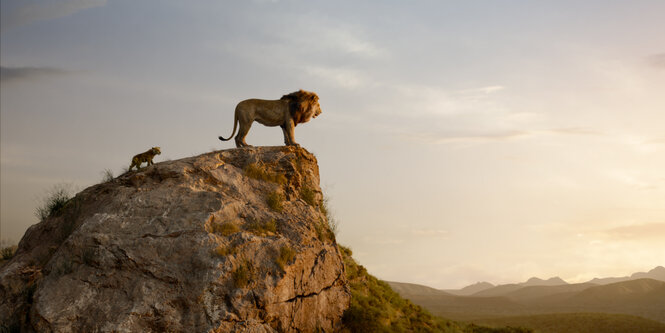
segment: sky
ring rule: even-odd
[[[571,283],[598,277],[623,276],[665,264],[665,1],[263,1],[1,0],[0,37],[0,238],[4,244],[16,244],[30,225],[38,222],[34,212],[44,195],[58,183],[79,190],[100,182],[106,169],[122,174],[133,155],[159,145],[163,152],[154,161],[174,160],[215,150],[235,148],[232,141],[220,142],[216,136],[231,134],[234,105],[247,98],[275,99],[300,88],[319,94],[322,116],[296,128],[296,141],[318,157],[322,186],[339,225],[338,242],[351,248],[357,260],[380,279],[423,284],[437,288],[458,288],[480,281],[503,283],[558,276]],[[252,145],[281,145],[281,130],[254,125],[246,140]]]

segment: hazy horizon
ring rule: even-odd
[[[658,1],[461,2],[326,1],[171,1],[77,0],[30,1],[2,0],[0,23],[0,242],[16,244],[29,226],[38,222],[33,212],[39,200],[54,184],[69,183],[80,190],[99,182],[105,168],[117,175],[128,168],[131,156],[158,145],[162,150],[155,163],[235,147],[216,138],[231,134],[234,105],[245,98],[275,99],[299,88],[319,94],[323,114],[295,130],[296,141],[318,157],[322,185],[339,223],[338,242],[350,247],[359,262],[380,279],[454,290],[482,280],[497,284],[558,276],[570,283],[647,271],[665,263],[665,34],[665,3]],[[282,130],[254,124],[246,140],[253,145],[282,145]]]

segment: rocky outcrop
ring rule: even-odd
[[[348,307],[350,296],[340,252],[328,227],[319,186],[318,166],[315,157],[302,148],[286,147],[264,147],[219,151],[174,161],[162,162],[86,189],[67,202],[64,208],[29,229],[21,241],[15,257],[0,268],[0,320],[6,328],[44,332],[295,332],[334,331],[339,329],[342,313]]]

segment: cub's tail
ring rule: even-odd
[[[238,123],[238,120],[237,111],[234,116],[234,124],[232,133],[230,137],[225,139],[221,136],[217,137],[222,141],[227,141],[234,137],[234,135],[235,135]]]

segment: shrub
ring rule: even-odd
[[[336,219],[332,213],[329,207],[329,199],[328,197],[324,197],[319,207],[321,212],[323,213],[326,218],[329,230],[336,236],[338,232],[338,223]]]
[[[284,196],[281,192],[277,191],[269,193],[266,200],[266,201],[269,207],[274,211],[278,212],[282,212],[284,207],[283,206],[283,201],[285,200]]]
[[[312,189],[308,187],[302,187],[300,191],[300,195],[303,200],[311,206],[317,207],[316,200],[316,192]]]
[[[251,163],[244,167],[244,172],[246,176],[256,179],[276,183],[281,185],[286,184],[287,180],[283,174],[279,174],[268,171],[266,167],[262,164],[256,163]]]
[[[277,233],[277,225],[275,219],[265,222],[256,221],[248,223],[246,229],[252,233],[260,236],[264,236]]]
[[[291,248],[287,245],[285,245],[280,248],[279,255],[276,259],[276,262],[278,266],[279,266],[281,270],[284,270],[285,265],[292,261],[295,257],[296,253],[296,251]]]
[[[228,236],[237,232],[240,230],[238,226],[234,223],[230,222],[225,222],[227,223],[218,223],[212,224],[212,232],[220,234],[224,236]]]
[[[319,223],[315,223],[315,231],[317,235],[317,238],[323,242],[326,242],[330,240],[334,240],[335,239],[335,235],[333,231],[328,227],[324,221],[320,221]]]
[[[35,214],[41,221],[52,215],[58,214],[61,210],[71,198],[71,186],[63,184],[58,184],[53,187],[42,201],[42,205],[36,208]]]
[[[113,180],[114,179],[114,175],[112,170],[108,169],[105,169],[102,173],[102,182],[108,182]]]
[[[253,269],[249,261],[244,260],[237,268],[232,274],[234,282],[235,288],[244,288],[250,283],[253,278]]]
[[[17,247],[16,245],[12,245],[14,246],[5,247],[0,250],[0,257],[2,260],[6,260],[11,259],[14,255],[17,249]]]

